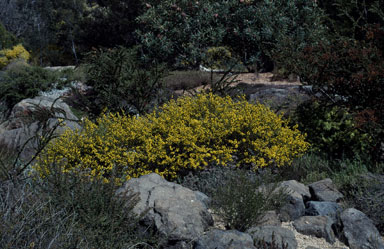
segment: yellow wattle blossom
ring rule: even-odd
[[[0,50],[0,69],[1,69],[6,66],[13,60],[20,59],[26,61],[27,61],[30,59],[30,55],[28,51],[20,44],[15,46],[11,49],[6,49]]]
[[[195,97],[184,97],[177,100],[172,100],[154,112],[138,118],[112,113],[102,115],[95,123],[85,119],[83,130],[77,131],[67,130],[60,138],[53,141],[41,155],[35,166],[42,177],[49,175],[51,167],[59,165],[63,172],[80,172],[88,176],[102,179],[106,181],[113,176],[123,182],[127,179],[155,172],[169,179],[175,178],[181,174],[185,174],[189,171],[202,169],[209,164],[223,166],[232,160],[234,155],[239,159],[235,163],[240,167],[247,167],[251,166],[255,169],[272,165],[277,166],[289,165],[295,157],[302,155],[310,146],[305,140],[305,136],[298,131],[296,127],[289,127],[288,122],[265,106],[260,104],[254,105],[247,102],[244,98],[237,102],[228,97],[224,98],[211,94],[202,94]]]

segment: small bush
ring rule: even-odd
[[[2,69],[6,66],[13,61],[18,60],[28,61],[30,57],[30,55],[28,51],[20,44],[15,46],[11,49],[6,49],[0,50],[0,69]]]
[[[128,110],[134,108],[140,113],[150,110],[154,100],[158,98],[163,87],[163,83],[161,79],[164,75],[164,67],[157,65],[144,65],[138,58],[137,52],[133,49],[127,49],[123,47],[113,49],[96,51],[89,54],[86,63],[87,80],[86,85],[93,87],[94,97],[95,98],[90,107],[95,114],[99,114],[106,108],[112,111],[119,111],[122,109]]]
[[[310,100],[298,106],[295,115],[295,120],[299,126],[299,129],[306,133],[308,135],[308,139],[312,145],[313,150],[319,153],[324,153],[332,158],[336,158],[360,156],[368,157],[372,150],[372,137],[369,133],[365,132],[359,128],[356,122],[355,115],[346,108],[332,105],[328,105],[322,102]]]
[[[282,167],[278,169],[278,174],[281,180],[296,180],[305,184],[309,184],[313,182],[319,181],[326,178],[331,177],[332,171],[332,167],[329,161],[318,155],[314,153],[308,153],[303,156],[294,160],[291,167]]]
[[[46,91],[54,87],[58,81],[58,75],[51,71],[44,69],[40,67],[30,66],[22,63],[20,64],[14,65],[6,71],[4,75],[0,79],[0,101],[4,101],[8,109],[10,109],[16,104],[22,100],[28,98],[32,98],[38,95],[40,91]]]
[[[253,226],[257,225],[260,220],[267,211],[271,210],[275,210],[282,206],[287,201],[287,197],[283,190],[276,191],[277,184],[272,184],[264,179],[247,174],[247,172],[242,170],[234,170],[228,175],[226,181],[220,182],[213,194],[212,199],[212,204],[213,208],[218,215],[223,218],[229,229],[236,229],[240,231],[244,231]]]
[[[244,99],[236,102],[229,97],[224,98],[211,94],[202,94],[195,97],[188,97],[180,98],[176,101],[172,100],[163,106],[156,112],[139,117],[132,117],[116,114],[104,114],[96,122],[86,121],[82,130],[78,132],[68,131],[59,139],[53,142],[41,157],[35,168],[43,175],[49,175],[51,165],[55,163],[60,164],[64,172],[81,171],[92,177],[102,178],[107,181],[112,173],[122,180],[154,172],[172,180],[179,175],[185,175],[191,171],[202,169],[209,164],[225,165],[233,160],[233,155],[237,158],[235,163],[240,167],[257,169],[262,167],[286,165],[307,150],[309,144],[304,140],[305,136],[298,131],[296,127],[290,128],[287,122],[263,105],[251,105]]]
[[[203,64],[208,67],[212,69],[220,69],[225,70],[229,69],[231,65],[235,62],[231,52],[228,48],[224,47],[212,47],[207,49],[205,57],[203,60]]]

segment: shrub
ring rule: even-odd
[[[322,101],[310,100],[300,105],[295,112],[296,118],[295,120],[298,124],[300,130],[307,133],[308,139],[311,143],[315,151],[319,153],[324,153],[333,158],[352,157],[357,156],[368,157],[372,151],[372,144],[373,138],[371,135],[360,128],[356,121],[356,116],[352,113],[347,108],[334,105],[328,105]]]
[[[133,49],[127,49],[123,47],[119,47],[113,49],[96,51],[88,55],[87,63],[87,85],[93,87],[95,101],[93,101],[91,108],[95,114],[99,114],[106,108],[112,111],[119,111],[122,109],[128,110],[133,107],[140,113],[151,109],[151,105],[155,99],[159,97],[159,93],[163,87],[162,78],[164,74],[164,68],[158,65],[143,64],[138,58],[137,52]]]
[[[26,65],[21,63],[13,66],[6,71],[4,75],[0,79],[0,100],[4,101],[8,109],[10,109],[16,104],[20,101],[27,98],[32,98],[38,95],[40,91],[46,91],[54,87],[58,82],[58,75],[51,71],[38,67]]]
[[[373,110],[377,110],[378,114],[383,110],[383,97],[381,89],[383,84],[384,66],[383,53],[375,46],[373,41],[369,42],[359,42],[355,40],[338,39],[331,44],[320,44],[316,46],[309,46],[304,49],[302,53],[301,62],[297,64],[297,72],[303,82],[323,91],[327,93],[329,97],[332,97],[331,101],[346,105],[359,110],[368,108]]]
[[[30,55],[28,51],[20,44],[15,46],[11,49],[4,49],[0,51],[0,69],[4,68],[6,66],[10,63],[15,60],[19,60],[28,61],[30,57]]]
[[[125,197],[115,197],[116,187],[112,184],[106,184],[99,181],[91,181],[72,175],[64,175],[57,172],[41,182],[29,181],[3,181],[0,185],[0,239],[0,245],[2,249],[21,248],[98,248],[102,249],[115,248],[139,248],[155,248],[157,241],[153,234],[149,232],[152,228],[148,228],[148,235],[140,232],[139,227],[138,216],[133,213],[132,209],[137,203],[137,195],[130,194]]]
[[[228,48],[222,46],[220,47],[211,47],[207,49],[205,57],[203,60],[203,65],[207,66],[212,69],[219,69],[226,70],[230,68],[231,64],[234,64],[235,62],[231,52]]]
[[[382,89],[384,76],[384,56],[383,52],[384,30],[380,25],[370,25],[359,31],[363,36],[359,40],[348,38],[337,37],[326,41],[321,41],[316,44],[306,46],[292,55],[291,60],[292,64],[284,66],[290,67],[290,71],[295,73],[299,76],[302,83],[312,85],[315,92],[319,92],[322,100],[322,104],[331,105],[338,105],[345,109],[349,112],[348,116],[353,115],[355,120],[354,125],[361,134],[367,134],[373,139],[369,142],[370,148],[365,148],[365,152],[369,151],[371,158],[375,160],[382,160],[380,147],[384,137],[383,126],[384,128],[384,103],[382,100],[384,97]],[[356,135],[355,131],[348,135]],[[363,145],[359,141],[358,146]],[[308,122],[313,122],[308,118]]]
[[[268,166],[282,166],[287,164],[307,150],[309,144],[304,141],[305,136],[300,133],[296,127],[290,128],[287,122],[263,105],[250,105],[244,98],[237,102],[228,97],[224,98],[210,94],[203,94],[196,97],[185,97],[165,104],[156,112],[139,117],[132,117],[116,114],[104,114],[95,123],[86,121],[82,130],[78,132],[67,131],[61,138],[53,142],[40,159],[35,168],[43,175],[49,175],[51,164],[60,164],[64,172],[83,171],[88,175],[106,180],[112,174],[116,174],[123,181],[130,178],[154,172],[173,180],[178,175],[184,175],[190,171],[202,169],[209,164],[225,165],[236,157],[236,163],[239,167],[255,169]]]
[[[257,225],[260,220],[267,211],[277,209],[287,202],[287,196],[284,192],[284,190],[277,190],[277,184],[270,184],[265,179],[249,176],[246,171],[240,170],[236,170],[231,172],[230,172],[225,181],[220,182],[213,194],[212,199],[213,210],[227,223],[228,228],[232,229],[236,229],[240,231],[244,231],[253,226]]]
[[[332,176],[332,172],[336,169],[329,161],[318,155],[314,153],[308,153],[303,156],[294,160],[291,167],[283,167],[278,170],[278,174],[282,181],[291,180],[296,180],[300,182],[305,184],[309,184]]]

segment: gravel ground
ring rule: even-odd
[[[336,243],[332,244],[328,243],[325,239],[312,236],[304,235],[300,233],[297,232],[293,226],[293,222],[283,222],[282,225],[283,228],[286,228],[292,231],[295,235],[298,245],[297,249],[305,249],[309,246],[315,247],[321,249],[348,249],[350,248],[336,238]]]

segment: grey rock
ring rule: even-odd
[[[168,238],[169,241],[190,241],[196,239],[214,223],[211,215],[208,211],[206,204],[200,200],[201,194],[193,191],[178,184],[172,183],[165,180],[159,175],[154,173],[127,181],[124,186],[117,190],[117,195],[123,195],[129,191],[139,194],[140,200],[133,210],[137,215],[147,211],[142,220],[146,225],[153,224],[160,234]]]
[[[260,241],[264,241],[269,244],[272,243],[273,239],[280,249],[282,246],[286,244],[288,249],[296,249],[297,247],[297,241],[296,241],[294,233],[288,229],[276,226],[258,226],[248,229],[246,232],[251,235],[255,242]]]
[[[316,247],[311,246],[309,246],[304,249],[321,249]]]
[[[314,200],[319,201],[323,201],[336,202],[343,198],[345,196],[338,191],[336,187],[333,183],[331,179],[327,178],[326,179],[313,183],[309,185],[309,189],[311,193],[313,201]]]
[[[308,187],[301,183],[296,181],[297,180],[290,180],[288,181],[284,181],[280,183],[280,187],[283,188],[285,188],[292,197],[300,198],[300,197],[305,201],[309,200],[311,197],[311,195]]]
[[[196,198],[207,206],[209,206],[210,202],[211,202],[211,198],[209,197],[205,194],[199,191],[195,191]]]
[[[339,204],[338,204],[334,202],[324,202],[314,201],[310,201],[306,203],[307,207],[305,211],[305,214],[309,216],[326,216],[330,217],[333,221],[335,223],[337,223],[337,220],[339,215],[342,211],[342,209]]]
[[[294,221],[293,225],[298,232],[302,234],[315,236],[319,238],[325,238],[327,242],[334,244],[335,240],[335,236],[332,227],[333,222],[331,218],[326,216],[304,216]]]
[[[23,100],[14,106],[8,119],[0,125],[0,141],[2,145],[7,147],[11,150],[20,150],[25,143],[26,145],[20,156],[20,160],[30,160],[36,151],[37,143],[37,139],[30,139],[37,135],[40,136],[43,131],[44,125],[42,120],[38,120],[37,113],[39,108],[52,111],[54,115],[49,118],[45,124],[47,128],[53,129],[58,123],[58,118],[68,119],[63,127],[58,127],[55,131],[55,135],[59,135],[66,129],[80,129],[80,125],[76,122],[78,119],[72,112],[67,104],[60,100],[55,101],[54,99],[41,96],[39,96],[33,99],[27,99]]]
[[[280,226],[281,226],[281,222],[279,218],[279,215],[275,212],[277,211],[267,211],[264,215],[260,220],[258,223],[260,225]]]
[[[67,104],[65,103],[60,99],[56,100],[52,98],[44,96],[38,96],[32,99],[25,99],[20,102],[17,104],[12,108],[12,112],[10,118],[16,118],[25,117],[25,113],[29,111],[32,112],[36,110],[36,106],[39,106],[40,108],[51,109],[52,106],[56,111],[56,116],[59,117],[63,118],[65,117],[69,119],[73,119],[77,120],[77,118],[72,112]],[[58,110],[60,109],[64,111],[64,112]]]
[[[305,206],[303,201],[301,198],[297,198],[290,196],[288,196],[288,203],[282,206],[279,211],[280,217],[283,222],[294,220],[304,215],[305,211]]]
[[[308,187],[294,180],[285,181],[280,184],[277,190],[283,189],[288,195],[288,203],[283,206],[279,211],[281,220],[286,221],[294,220],[304,215],[305,209],[304,200],[308,200],[310,197],[310,193]]]
[[[229,230],[225,231],[216,229],[209,231],[198,239],[195,243],[194,249],[240,249],[238,248],[245,249],[256,249],[252,238],[249,234],[240,232],[236,230]]]
[[[384,242],[379,233],[377,229],[372,222],[365,214],[360,211],[353,208],[350,208],[343,211],[340,216],[343,227],[342,234],[344,239],[351,249],[384,249]]]
[[[263,89],[255,93],[250,95],[250,101],[254,101],[262,99],[266,97],[267,96],[272,96],[280,98],[285,98],[290,94],[289,90],[281,88],[266,88],[268,89]]]

